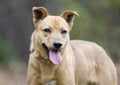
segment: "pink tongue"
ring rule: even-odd
[[[62,57],[60,52],[58,51],[54,51],[50,50],[49,54],[50,60],[51,60],[53,64],[60,64],[62,60]]]

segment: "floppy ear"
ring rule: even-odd
[[[79,16],[79,15],[76,11],[72,11],[68,10],[64,12],[61,14],[61,18],[62,16],[67,22],[70,26],[72,26],[74,18],[74,16]]]
[[[43,19],[49,15],[48,11],[43,7],[34,7],[32,8],[33,16],[33,21],[35,25],[38,21]]]

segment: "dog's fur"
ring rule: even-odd
[[[33,7],[32,12],[33,10],[33,20],[35,28],[35,30],[32,35],[31,40],[31,44],[30,51],[31,51],[28,69],[28,73],[27,77],[28,81],[28,85],[45,85],[49,82],[55,80],[57,85],[117,85],[117,75],[115,67],[111,60],[103,49],[95,43],[86,41],[78,40],[69,40],[69,33],[72,28],[74,16],[78,16],[77,12],[68,10],[64,12],[59,16],[55,16],[49,15],[48,11],[43,7]],[[56,65],[57,64],[54,64],[50,61],[49,56],[43,45],[43,43],[45,44],[48,49],[48,50],[53,49],[55,48],[53,44],[53,43],[55,39],[58,39],[62,44],[60,50],[62,57],[63,58],[61,63]],[[43,30],[47,29],[47,31]]]

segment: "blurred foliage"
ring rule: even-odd
[[[8,65],[14,62],[17,62],[18,61],[18,57],[15,56],[19,56],[18,55],[15,49],[16,49],[13,44],[14,43],[9,42],[11,41],[7,42],[5,42],[0,36],[0,63],[2,63],[6,65],[6,66],[10,66]]]
[[[64,10],[76,10],[79,14],[80,16],[75,18],[73,29],[70,35],[72,40],[73,39],[79,39],[91,41],[95,42],[102,46],[109,54],[114,61],[119,62],[120,62],[120,1],[118,0],[70,0],[33,0],[29,1],[21,0],[1,0],[0,3],[0,12],[1,10],[0,17],[0,33],[2,37],[1,39],[0,37],[0,62],[9,62],[10,58],[10,61],[19,58],[23,61],[24,61],[28,60],[30,37],[31,34],[34,29],[32,22],[32,12],[31,10],[33,6],[43,6],[47,8],[50,14],[57,15],[61,14]],[[6,42],[6,40],[8,41],[10,42]]]

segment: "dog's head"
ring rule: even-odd
[[[40,51],[41,54],[45,54],[41,56],[44,57],[46,56],[44,55],[48,55],[51,61],[55,64],[59,64],[61,62],[62,58],[61,51],[66,48],[65,47],[67,44],[69,40],[69,33],[72,27],[73,23],[74,16],[78,16],[77,12],[73,11],[69,11],[69,10],[64,12],[59,16],[53,16],[49,15],[48,11],[43,7],[33,7],[32,12],[33,10],[33,21],[35,28],[35,30],[32,36],[32,47],[31,47],[32,49]]]

